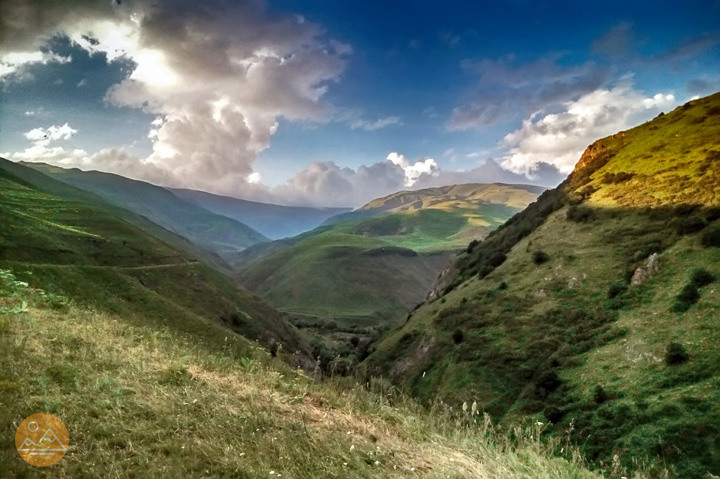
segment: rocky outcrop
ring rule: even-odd
[[[654,253],[648,257],[643,266],[636,269],[632,277],[631,281],[631,285],[637,285],[641,284],[645,282],[649,279],[658,271],[659,267],[658,253]]]

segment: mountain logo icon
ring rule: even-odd
[[[40,467],[46,467],[54,464],[61,460],[67,452],[69,444],[69,433],[64,423],[54,415],[43,413],[38,413],[30,416],[21,422],[16,432],[15,442],[18,453],[29,464]]]

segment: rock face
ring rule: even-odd
[[[658,253],[654,253],[648,257],[644,265],[644,266],[637,268],[634,273],[631,280],[631,285],[638,285],[643,283],[649,279],[658,271],[659,267]]]

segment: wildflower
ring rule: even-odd
[[[477,414],[478,412],[478,406],[477,401],[473,401],[471,408],[471,413],[473,416]]]
[[[468,407],[468,406],[467,402],[463,402],[462,408],[464,413],[467,413]]]
[[[273,470],[272,469],[269,473],[269,475],[274,475],[277,473]]]
[[[542,422],[538,421],[536,424],[539,426],[543,426],[545,424]]]
[[[354,450],[355,446],[353,445],[351,445],[350,450],[350,451]]]
[[[375,467],[376,466],[380,465],[380,462],[376,460],[374,463]]]

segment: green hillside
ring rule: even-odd
[[[489,419],[462,413],[439,404],[428,410],[395,392],[385,381],[372,380],[367,389],[347,380],[314,381],[243,338],[213,329],[199,341],[197,336],[158,322],[152,310],[137,315],[126,312],[106,312],[72,303],[58,310],[53,298],[58,291],[33,289],[0,267],[0,403],[0,436],[8,440],[0,441],[0,476],[11,478],[37,477],[238,478],[407,478],[600,479],[599,475],[588,471],[570,450],[558,458],[555,444],[539,440],[540,425],[528,422],[509,432],[495,428]],[[55,414],[68,426],[70,440],[68,452],[59,463],[47,468],[34,468],[21,460],[11,439],[23,418],[39,411]]]
[[[268,344],[274,341],[282,342],[288,351],[305,348],[305,344],[295,329],[286,323],[279,314],[260,299],[233,285],[226,276],[200,262],[194,257],[147,233],[103,207],[103,201],[94,196],[94,204],[65,199],[46,192],[51,189],[71,197],[74,189],[48,177],[41,179],[44,186],[41,190],[9,170],[17,171],[29,178],[40,174],[23,166],[7,162],[0,165],[0,268],[12,270],[22,281],[58,294],[58,304],[63,305],[69,301],[112,313],[126,315],[130,318],[140,314],[150,316],[159,324],[195,334],[200,342],[207,336],[230,333],[228,327],[241,334]]]
[[[369,325],[398,318],[423,299],[425,294],[450,257],[474,238],[481,238],[534,199],[540,188],[502,185],[457,185],[449,187],[398,193],[370,203],[353,214],[342,215],[343,220],[327,225],[283,243],[284,248],[271,252],[238,274],[241,284],[261,295],[278,308],[292,312],[338,320],[342,323]]]
[[[188,239],[200,247],[224,257],[254,244],[267,241],[266,237],[241,222],[209,211],[193,203],[182,200],[166,189],[145,182],[133,180],[113,174],[96,171],[82,171],[78,169],[66,169],[39,163],[25,163],[25,166],[35,169],[55,179],[98,195],[111,203],[144,216],[153,222],[175,233]]]
[[[706,478],[720,476],[720,327],[720,142],[720,94],[692,102],[638,127],[591,144],[568,179],[555,190],[549,191],[478,245],[472,245],[456,261],[454,273],[435,285],[436,298],[416,310],[405,324],[388,334],[366,362],[370,371],[386,373],[421,399],[441,398],[452,405],[477,399],[483,410],[506,420],[529,414],[550,425],[548,433],[570,437],[595,464],[617,464],[630,470],[644,456],[659,469],[669,467],[677,478]]]

